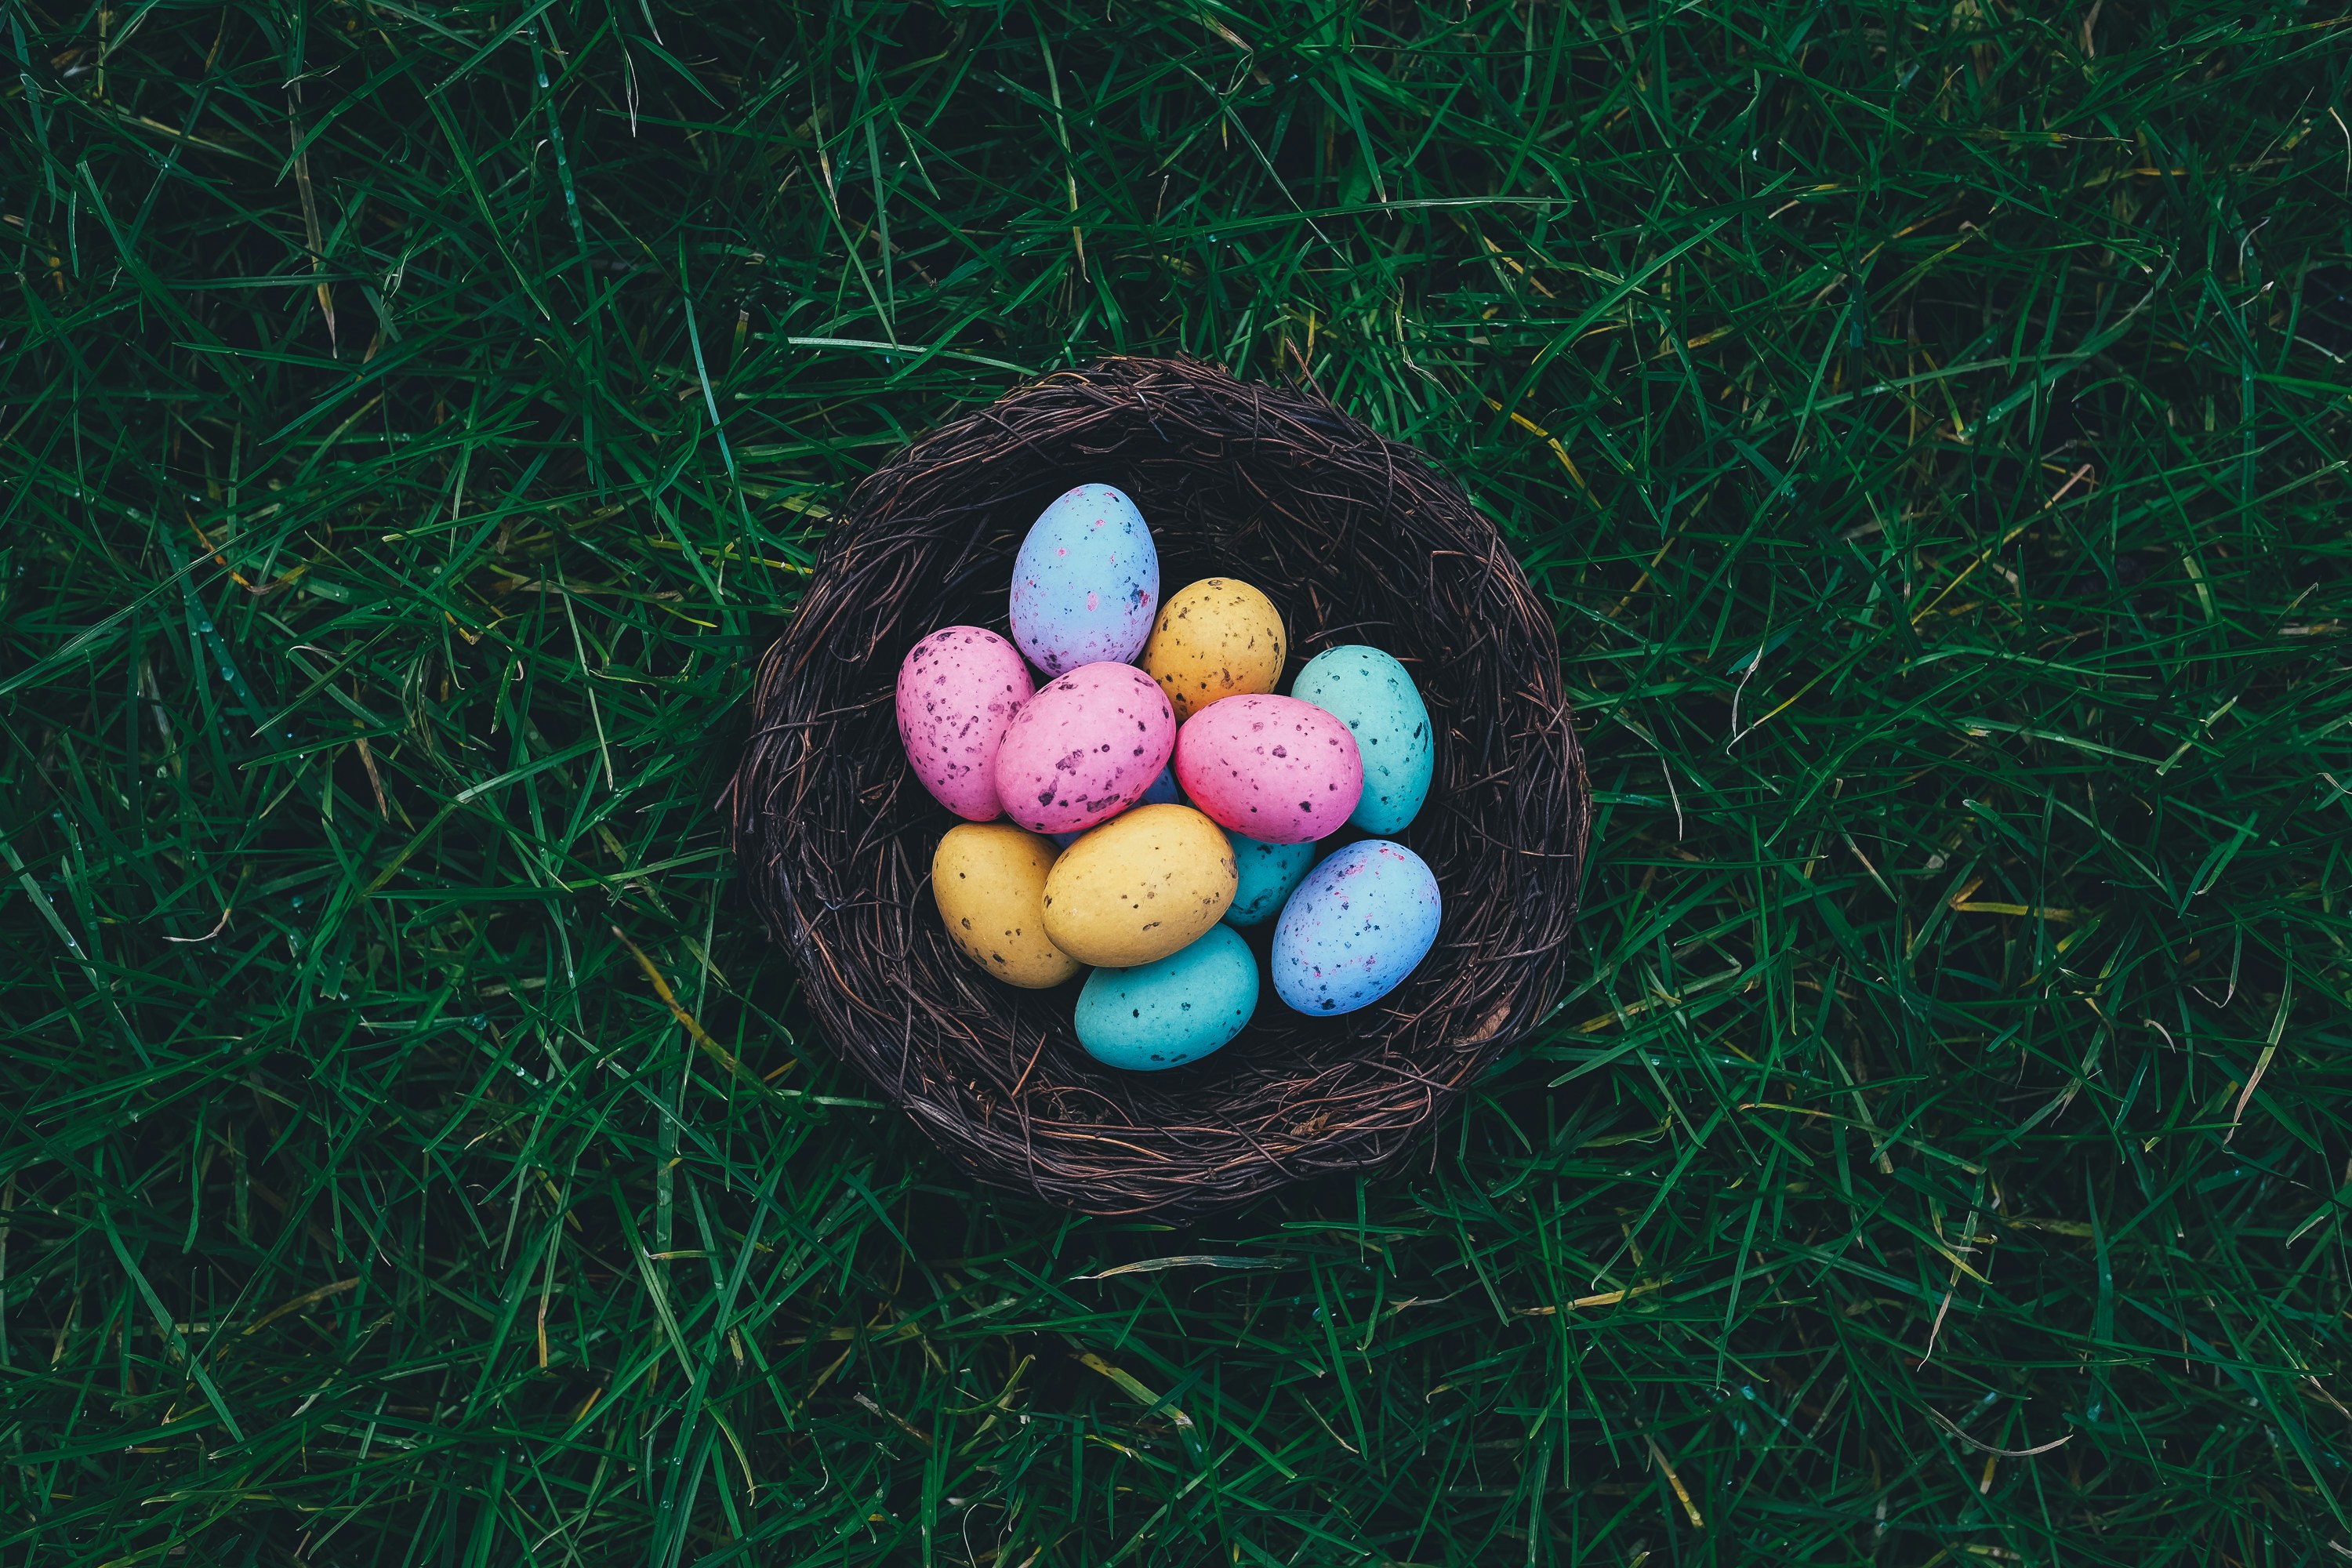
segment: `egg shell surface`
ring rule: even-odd
[[[1318,846],[1311,841],[1287,845],[1265,843],[1228,830],[1227,837],[1234,853],[1238,881],[1235,896],[1223,921],[1233,927],[1255,926],[1277,914],[1314,863]]]
[[[897,722],[911,768],[923,786],[948,809],[971,821],[991,821],[1003,814],[995,782],[995,763],[1002,738],[1018,709],[1034,695],[1034,681],[1019,651],[1007,639],[979,626],[955,626],[937,630],[917,643],[901,665],[896,692]]]
[[[1237,932],[1220,923],[1182,950],[1150,963],[1129,968],[1097,968],[1090,974],[1075,1007],[1076,1030],[1082,1047],[1097,1060],[1111,1068],[1139,1071],[1164,1070],[1200,1059],[1227,1044],[1248,1024],[1259,1001],[1261,983],[1255,957]]]
[[[1272,951],[1272,971],[1277,995],[1293,1009],[1315,1016],[1350,1013],[1378,1001],[1402,982],[1428,952],[1438,934],[1442,900],[1434,876],[1417,854],[1392,841],[1368,838],[1347,846],[1316,866],[1286,903],[1276,929]]]
[[[1311,703],[1280,695],[1255,694],[1226,698],[1197,711],[1179,730],[1174,756],[1178,783],[1193,804],[1222,826],[1267,843],[1292,844],[1325,837],[1345,824],[1358,805],[1363,784],[1362,766],[1354,737],[1341,720]]]
[[[1109,485],[1087,484],[1067,490],[1045,509],[1030,529],[1016,556],[1011,587],[1010,618],[1013,639],[1031,661],[1052,677],[1094,663],[1131,661],[1145,645],[1159,605],[1160,575],[1156,546],[1139,511],[1125,493]]]
[[[1048,842],[1005,822],[960,824],[944,834],[935,853],[932,870],[933,896],[950,936],[974,963],[1000,980],[1028,990],[1048,988],[1073,979],[1084,966],[1050,941],[1044,921],[1043,897],[1057,853]]]
[[[1228,696],[1276,691],[1286,658],[1287,642],[1280,614],[1264,593],[1239,579],[1213,577],[1191,584],[1166,598],[1139,661],[1168,694],[1180,724],[1194,711]]]
[[[1186,805],[1162,805],[1138,807],[1087,835],[1059,856],[1042,893],[1045,932],[1054,944],[1081,963],[1100,967],[1132,968],[1155,962],[1188,946],[1218,923],[1231,904],[1238,879],[1232,851],[1224,834],[1202,814]]]
[[[1364,774],[1363,793],[1349,820],[1366,831],[1383,836],[1398,834],[1414,819],[1430,794],[1434,766],[1433,731],[1427,710],[1409,672],[1401,662],[1380,647],[1350,644],[1324,651],[1307,663],[1293,681],[1291,694],[1332,713],[1345,722],[1357,740]]]
[[[994,779],[1006,815],[1024,828],[1045,835],[1084,830],[1109,819],[1139,799],[1169,764],[1177,727],[1165,696],[1149,676],[1129,664],[1089,664],[1051,681],[1018,710],[999,744]]]
[[[1172,804],[1186,804],[1175,781],[1171,765],[1165,767],[1139,798],[1137,805]],[[1058,847],[1066,848],[1082,836],[1084,831],[1068,831],[1048,835]]]

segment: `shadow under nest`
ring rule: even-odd
[[[1086,1212],[1181,1218],[1231,1205],[1293,1182],[1382,1166],[1551,1007],[1571,923],[1591,812],[1582,761],[1563,697],[1552,618],[1486,516],[1428,460],[1300,390],[1249,385],[1192,360],[1116,359],[1032,384],[917,442],[859,486],[835,526],[793,622],[761,661],[749,742],[726,803],[752,902],[797,962],[806,996],[830,1043],[976,1178]],[[1436,777],[1423,812],[1398,837],[1433,868],[1444,900],[1437,944],[1405,983],[1370,1008],[1332,1019],[1294,1014],[1265,986],[1255,1018],[1232,1044],[1195,1065],[1148,1075],[1107,1068],[1079,1047],[1071,1020],[1078,982],[1044,993],[1004,986],[966,961],[943,930],[928,886],[932,852],[954,818],[911,776],[895,726],[898,664],[917,639],[952,623],[1005,630],[1011,563],[1031,522],[1064,489],[1087,482],[1114,484],[1134,498],[1155,534],[1164,595],[1207,575],[1235,576],[1265,591],[1283,614],[1292,642],[1282,685],[1321,649],[1361,641],[1395,654],[1417,681],[1436,730]],[[1272,921],[1247,935],[1263,960]]]

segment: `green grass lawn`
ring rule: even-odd
[[[687,6],[671,0],[16,3],[5,10],[0,560],[0,1564],[2231,1564],[2334,1563],[2352,1554],[2352,679],[2350,25],[2334,3],[1510,4]],[[1193,1227],[1085,1219],[969,1186],[824,1047],[744,902],[711,806],[740,741],[747,689],[848,488],[913,436],[1058,365],[1179,351],[1321,392],[1458,474],[1554,604],[1600,816],[1565,1005],[1389,1175],[1304,1189]]]

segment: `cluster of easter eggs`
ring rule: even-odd
[[[962,822],[942,836],[932,862],[932,892],[949,935],[975,964],[1014,987],[1050,989],[1088,973],[1074,1015],[1080,1044],[1108,1066],[1150,1071],[1198,1060],[1234,1038],[1254,1016],[1262,991],[1259,957],[1241,932],[1274,921],[1270,974],[1279,1001],[1304,1015],[1336,1016],[1370,1005],[1402,983],[1435,942],[1442,900],[1424,861],[1394,839],[1419,813],[1433,780],[1433,736],[1426,708],[1404,666],[1381,648],[1351,644],[1319,653],[1277,694],[1289,647],[1282,615],[1263,592],[1233,577],[1209,577],[1161,600],[1157,547],[1130,498],[1106,484],[1066,491],[1035,521],[1017,554],[1009,597],[1010,640],[978,626],[946,626],[918,642],[900,668],[896,695],[898,729],[916,778]],[[1350,827],[1366,835],[1322,855],[1319,843]]]

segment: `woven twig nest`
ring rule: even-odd
[[[1117,359],[1026,386],[917,442],[858,487],[831,535],[794,620],[761,665],[751,739],[728,801],[750,896],[798,963],[807,1000],[832,1045],[974,1177],[1086,1212],[1181,1216],[1227,1205],[1300,1180],[1389,1163],[1505,1048],[1542,1018],[1556,994],[1590,823],[1590,793],[1562,692],[1552,619],[1486,517],[1423,458],[1301,391],[1249,385],[1194,361]],[[1081,1050],[1071,1022],[1076,985],[1034,993],[1002,984],[966,961],[943,931],[928,883],[933,850],[954,819],[911,776],[895,728],[894,679],[911,644],[939,626],[965,622],[1005,631],[1011,563],[1027,528],[1053,498],[1079,482],[1110,482],[1135,497],[1154,531],[1166,593],[1207,575],[1234,575],[1263,589],[1284,613],[1292,639],[1290,668],[1335,644],[1371,643],[1397,656],[1417,680],[1437,731],[1435,782],[1423,813],[1399,837],[1433,867],[1445,904],[1437,944],[1403,985],[1361,1013],[1320,1020],[1291,1013],[1267,985],[1254,1023],[1232,1044],[1196,1065],[1149,1075],[1106,1068]]]

